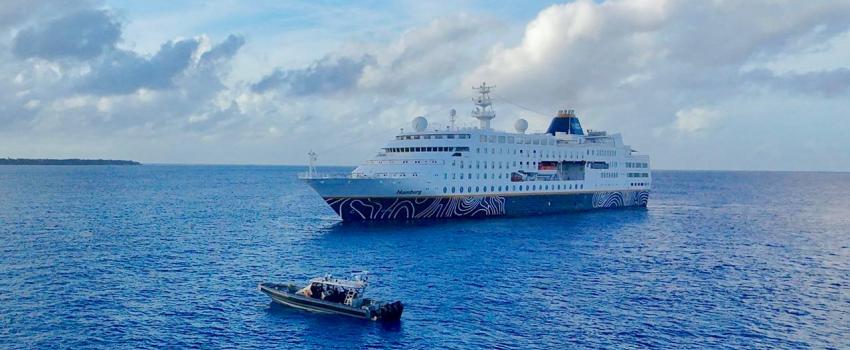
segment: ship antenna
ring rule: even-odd
[[[449,117],[451,128],[451,130],[454,130],[455,128],[456,114],[456,110],[454,109],[450,109],[449,113]]]
[[[312,150],[311,149],[308,153],[309,160],[308,167],[308,178],[312,178],[315,177],[316,172],[315,171],[315,163],[317,159],[317,154]]]
[[[472,112],[472,116],[480,121],[480,129],[490,129],[490,121],[495,117],[495,113],[492,107],[492,100],[490,96],[491,89],[496,86],[487,86],[486,83],[482,83],[479,87],[473,87],[473,89],[479,93],[479,96],[473,100],[475,105],[476,106]]]

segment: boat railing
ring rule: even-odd
[[[347,173],[315,173],[303,172],[298,174],[298,178],[303,179],[339,179],[362,178],[367,177],[362,175],[357,174]]]
[[[368,175],[364,174],[348,173],[314,173],[304,172],[298,174],[298,178],[307,180],[318,179],[402,179],[414,177],[418,177],[418,173],[392,172],[380,173],[376,173]]]

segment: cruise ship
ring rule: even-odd
[[[532,215],[587,210],[601,208],[646,207],[652,182],[649,156],[640,154],[623,141],[621,134],[584,130],[574,110],[559,110],[544,133],[527,133],[528,122],[520,118],[514,124],[515,132],[494,130],[489,125],[496,116],[491,95],[492,87],[483,83],[474,89],[477,93],[471,115],[479,121],[478,127],[454,127],[454,110],[450,112],[451,126],[432,128],[424,117],[414,117],[410,131],[402,130],[371,158],[348,174],[322,174],[314,171],[315,153],[310,152],[310,168],[299,177],[318,193],[343,221],[401,220]]]

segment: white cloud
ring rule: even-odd
[[[0,149],[23,154],[36,149],[48,156],[83,150],[115,149],[114,157],[137,157],[142,161],[303,163],[308,149],[318,150],[323,164],[361,161],[417,115],[425,115],[433,125],[444,121],[449,108],[457,108],[460,123],[467,121],[472,86],[484,81],[495,84],[497,126],[509,128],[517,116],[529,119],[531,129],[545,129],[548,119],[509,104],[508,100],[548,114],[565,107],[577,108],[586,127],[623,132],[627,142],[652,155],[655,164],[665,168],[712,167],[752,163],[754,150],[783,149],[776,132],[753,132],[776,124],[764,120],[766,114],[779,124],[792,122],[794,117],[777,111],[801,99],[814,109],[812,123],[836,124],[845,118],[834,104],[850,94],[850,71],[839,38],[849,38],[850,2],[645,0],[581,1],[547,7],[519,29],[504,18],[449,12],[450,6],[439,5],[417,12],[402,5],[380,10],[352,4],[355,15],[344,16],[347,10],[313,3],[263,4],[274,13],[316,13],[305,17],[252,21],[264,12],[234,2],[205,7],[200,13],[175,13],[159,18],[155,12],[140,15],[117,8],[104,10],[87,3],[34,14],[0,25],[8,34],[0,42]],[[43,45],[26,55],[13,55],[15,34],[30,27],[29,33],[44,34],[61,19],[93,8],[101,12],[101,26],[122,28],[121,38],[69,43],[61,53]],[[680,156],[701,152],[719,143],[730,156],[697,162],[698,157]],[[247,36],[231,36],[217,23],[243,23]],[[0,4],[0,19],[27,7],[16,0],[9,9]],[[746,132],[748,148],[736,142]],[[70,36],[97,39],[91,32]],[[813,60],[821,62],[816,69],[806,69]],[[27,135],[28,143],[14,136]]]
[[[680,110],[675,113],[676,118],[674,124],[675,129],[682,132],[693,133],[707,130],[714,126],[720,120],[720,115],[718,112],[704,108],[698,107],[685,110]]]

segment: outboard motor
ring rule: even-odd
[[[395,301],[395,302],[382,305],[377,311],[374,316],[383,321],[399,321],[404,309],[403,304],[399,301]]]

